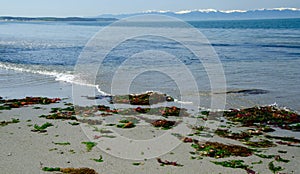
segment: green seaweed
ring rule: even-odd
[[[99,159],[93,159],[94,161],[99,162],[104,162],[102,155],[100,155]]]
[[[42,170],[45,171],[60,171],[60,168],[58,167],[52,168],[54,167],[43,167]]]
[[[44,129],[48,129],[46,128],[53,126],[53,124],[48,122],[44,123],[44,124],[40,126],[36,124],[34,126],[34,130],[33,131],[41,132],[46,130]]]
[[[237,168],[247,169],[248,167],[248,165],[245,165],[243,160],[231,160],[229,161],[224,161],[220,162],[216,161],[210,161],[213,163],[217,165],[220,165],[224,167]]]
[[[275,160],[278,162],[282,162],[287,163],[291,160],[284,159],[279,156],[280,155],[276,155],[275,158]]]
[[[141,162],[136,162],[132,163],[132,165],[138,166],[142,164]]]
[[[253,150],[242,146],[236,145],[228,145],[216,142],[212,142],[198,143],[200,142],[190,145],[194,148],[195,148],[197,153],[202,156],[205,156],[217,158],[222,158],[232,156],[237,156],[246,157],[252,155]]]
[[[71,145],[71,143],[69,142],[54,142],[55,145],[60,145],[64,146],[67,145]]]
[[[81,123],[75,122],[68,122],[70,125],[75,126],[80,124]]]
[[[265,135],[266,138],[271,139],[279,139],[279,140],[291,142],[296,143],[300,143],[300,140],[293,137],[283,137],[277,136]]]
[[[278,149],[278,153],[287,153],[287,151],[279,150]]]
[[[274,174],[278,172],[279,171],[280,171],[284,170],[285,169],[280,166],[278,166],[276,167],[273,162],[275,161],[271,161],[268,165],[269,168]]]
[[[11,121],[2,121],[0,122],[0,126],[5,126],[9,124],[19,123],[21,121],[18,119],[12,118]]]
[[[215,131],[215,135],[216,134],[221,137],[228,138],[232,139],[237,140],[247,141],[252,137],[250,133],[243,132],[239,133],[233,133],[227,129],[219,129],[219,128]]]
[[[93,147],[97,145],[97,143],[93,142],[83,142],[81,143],[86,145],[86,148],[89,153],[91,151]]]
[[[295,112],[289,111],[285,109],[281,109],[275,106],[271,105],[272,106],[264,106],[248,108],[239,110],[235,109],[229,111],[225,111],[224,114],[225,117],[232,121],[239,122],[246,126],[252,126],[256,124],[256,123],[268,125],[274,125],[284,129],[293,129],[293,127],[289,126],[293,123],[300,123],[300,116]]]
[[[277,146],[271,141],[267,140],[263,140],[259,141],[248,141],[243,143],[245,144],[252,147],[261,148],[266,148],[273,147]]]
[[[270,159],[275,157],[275,155],[271,155],[259,154],[254,154],[257,156],[261,158],[263,158]]]

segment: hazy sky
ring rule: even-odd
[[[239,9],[246,10],[250,9],[284,7],[289,7],[300,8],[300,0],[0,0],[0,16],[8,15],[13,16],[95,16],[101,14],[112,14],[127,13],[140,12],[150,10],[167,10],[174,11],[198,9],[204,9],[211,8],[219,10],[226,10]]]

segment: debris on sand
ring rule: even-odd
[[[160,127],[164,129],[170,129],[175,125],[176,121],[160,120],[162,119],[158,120],[157,120],[151,123],[154,127]]]
[[[39,104],[45,105],[53,103],[56,103],[62,99],[58,98],[54,98],[38,97],[37,97],[26,97],[22,99],[11,99],[5,100],[1,98],[0,101],[0,110],[10,110],[12,108],[19,108],[25,106]]]
[[[291,125],[296,123],[300,123],[300,115],[292,111],[285,109],[278,108],[277,106],[271,105],[269,106],[254,107],[250,108],[243,109],[237,110],[239,109],[233,109],[229,111],[224,111],[224,116],[230,120],[230,121],[241,122],[243,125],[248,126],[252,126],[256,124],[257,123],[268,125],[272,125],[277,126],[284,129],[293,129]]]
[[[30,131],[35,132],[43,133],[48,131],[46,129],[49,127],[53,126],[53,124],[48,122],[44,123],[43,125],[39,126],[36,124],[34,125],[34,129]]]
[[[164,160],[161,160],[161,158],[157,158],[158,163],[159,163],[162,165],[160,166],[169,165],[182,167],[184,165],[179,164],[176,162],[174,162],[166,160],[162,161]]]
[[[265,148],[274,147],[277,145],[275,144],[271,141],[267,140],[261,140],[259,141],[250,141],[244,142],[244,144],[252,147],[259,148]]]
[[[149,108],[145,108],[139,107],[135,108],[131,108],[119,110],[118,114],[127,115],[144,114],[152,115],[156,115],[165,117],[172,116],[179,116],[183,117],[185,116],[189,116],[189,114],[185,108],[179,108],[175,106],[171,106],[173,107],[165,107]]]
[[[41,169],[44,171],[46,171],[51,172],[56,171],[68,174],[98,174],[94,169],[86,168],[64,168],[54,167],[56,168],[49,167],[45,167]]]
[[[40,118],[53,119],[58,119],[73,120],[77,120],[77,118],[75,116],[75,111],[73,106],[68,106],[70,107],[62,108],[51,108],[50,114],[48,115],[41,115]]]
[[[197,143],[193,143],[191,146],[196,149],[196,153],[197,153],[201,156],[205,156],[217,158],[221,158],[233,156],[237,156],[246,157],[252,155],[252,150],[246,147],[237,145],[228,145],[217,142],[207,142],[203,143],[199,142]]]
[[[221,137],[228,138],[236,140],[240,140],[247,141],[252,137],[251,133],[245,132],[237,133],[233,133],[227,129],[219,129],[219,128],[215,131],[215,135],[216,134]]]
[[[148,93],[138,94],[120,95],[113,96],[110,102],[111,103],[118,103],[136,105],[150,105],[165,102],[167,101],[168,102],[174,101],[174,98],[165,94],[163,94],[155,92],[146,92]]]
[[[12,120],[10,121],[2,121],[0,122],[0,126],[5,126],[9,124],[18,123],[21,121],[18,119],[12,118]]]

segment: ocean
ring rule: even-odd
[[[110,94],[112,78],[122,63],[136,52],[135,61],[128,62],[124,72],[130,73],[132,69],[149,69],[148,62],[157,67],[165,66],[176,70],[178,61],[170,59],[169,54],[155,54],[144,52],[148,50],[157,50],[169,52],[176,56],[195,74],[198,86],[197,95],[200,95],[200,101],[201,107],[210,107],[210,101],[211,91],[210,80],[203,66],[196,57],[179,44],[169,39],[152,36],[130,38],[119,45],[107,55],[102,67],[98,70],[95,83],[91,84],[84,81],[76,81],[74,74],[74,69],[82,52],[89,41],[95,34],[112,24],[108,22],[0,22],[0,96],[6,98],[18,98],[26,96],[72,97],[72,85],[77,84],[94,87],[98,94]],[[199,21],[187,22],[206,37],[221,62],[226,80],[226,108],[239,108],[257,105],[266,105],[274,103],[300,112],[300,92],[299,88],[300,80],[300,19],[270,19],[268,20],[234,20],[212,21]],[[156,71],[144,71],[131,82],[129,92],[134,93],[149,91],[157,91],[169,94],[180,100],[182,93],[188,94],[192,102],[196,91],[189,92],[189,85],[183,85],[180,92],[177,82],[166,74]],[[133,27],[152,27],[142,23],[135,23]],[[165,27],[175,27],[172,24],[165,23],[156,28]],[[126,79],[119,79],[120,83],[126,83]],[[176,75],[180,77],[180,72]],[[144,54],[136,54],[142,52]]]

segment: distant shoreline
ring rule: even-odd
[[[119,19],[113,18],[90,18],[72,17],[67,17],[63,18],[55,17],[16,17],[6,16],[2,16],[1,18],[0,16],[0,21],[13,22],[55,22],[60,21],[64,22],[73,21],[87,21],[94,22],[98,21],[102,22],[109,21],[115,21]]]

